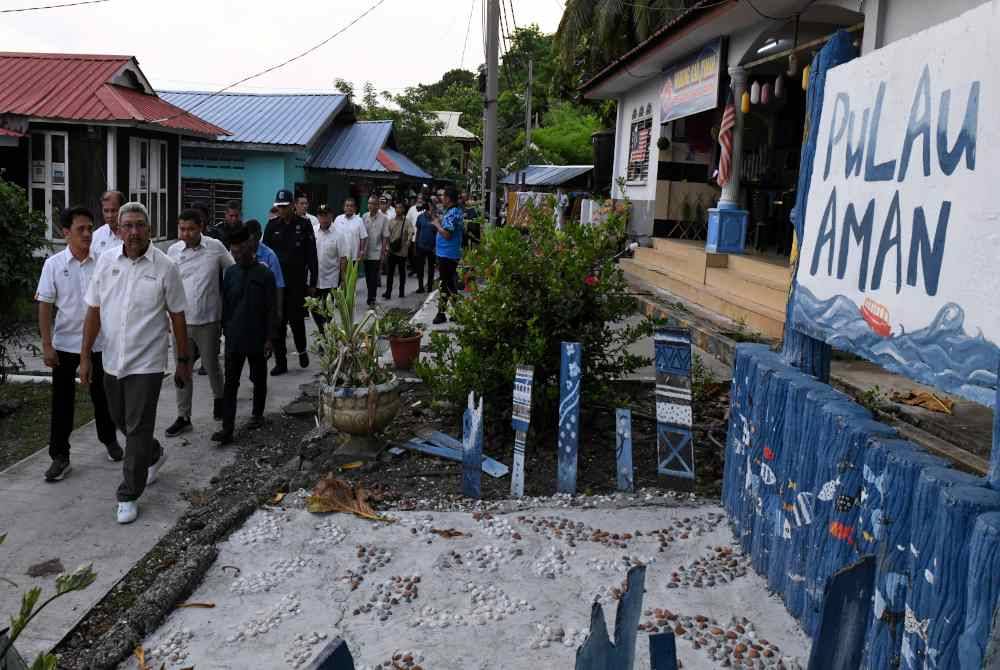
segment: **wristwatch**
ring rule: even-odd
[[[177,357],[176,362],[182,364],[187,364],[190,362],[190,358],[185,356],[183,357]]]

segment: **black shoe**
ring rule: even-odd
[[[54,482],[59,481],[65,477],[71,470],[70,462],[67,458],[66,460],[54,460],[45,473],[44,476],[46,482]]]
[[[203,365],[198,369],[197,373],[198,375],[203,376],[207,375],[207,371],[204,367]]]
[[[245,427],[248,430],[256,430],[262,428],[264,425],[264,421],[263,417],[259,416],[251,416],[251,418],[246,422]]]
[[[424,287],[422,286],[421,286],[415,291],[417,294],[421,294],[425,293]]]
[[[271,376],[278,376],[287,373],[287,363],[276,363],[275,367],[270,371]]]
[[[116,462],[122,461],[123,457],[123,449],[116,441],[106,445],[107,453],[109,461]]]
[[[301,368],[305,368],[309,366],[309,357],[307,352],[303,352],[299,354],[299,363]]]
[[[447,317],[443,312],[439,312],[434,318],[432,322],[433,324],[437,325],[447,322]]]
[[[374,307],[376,306],[376,302],[375,300],[371,300],[367,302],[367,305],[370,307]]]
[[[385,300],[387,300],[391,299],[391,295],[387,292],[382,294],[382,298]]]
[[[399,294],[399,298],[405,298],[405,293],[402,291],[400,291]]]
[[[212,433],[211,440],[219,443],[220,446],[232,443],[233,441],[233,434],[232,430],[227,430],[223,429]]]
[[[221,420],[223,417],[223,410],[224,400],[220,398],[215,398],[213,404],[213,418],[216,420]]]
[[[172,438],[176,437],[185,432],[188,432],[192,430],[192,425],[189,419],[182,417],[178,417],[173,424],[165,430],[165,435]]]

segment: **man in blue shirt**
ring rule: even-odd
[[[440,221],[433,219],[432,221],[438,233],[436,241],[436,253],[441,286],[438,302],[438,312],[433,321],[435,325],[447,321],[446,310],[448,300],[458,294],[457,269],[461,257],[462,243],[464,232],[464,212],[458,205],[459,196],[456,188],[449,188],[444,191],[443,202],[446,212]]]

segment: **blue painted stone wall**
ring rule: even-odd
[[[723,502],[735,534],[754,565],[811,637],[818,631],[827,581],[833,574],[869,554],[876,558],[875,592],[864,651],[863,668],[922,667],[929,647],[932,656],[927,667],[964,667],[982,656],[1000,595],[1000,586],[981,587],[978,583],[999,576],[1000,496],[987,490],[984,480],[946,468],[942,460],[899,438],[892,428],[873,420],[869,412],[844,395],[790,365],[763,345],[744,344],[737,346],[726,448]]]

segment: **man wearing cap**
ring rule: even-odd
[[[102,215],[105,224],[94,230],[91,240],[90,252],[96,260],[103,253],[108,250],[120,245],[121,241],[118,237],[118,211],[125,201],[123,193],[116,191],[108,191],[103,194],[101,199]]]
[[[316,297],[320,300],[325,300],[332,290],[338,288],[341,274],[346,265],[349,254],[347,238],[333,225],[333,212],[324,204],[318,208],[319,227],[316,232],[316,240],[319,274]],[[327,319],[314,310],[312,314],[314,321],[322,334]]]
[[[278,217],[269,221],[262,241],[278,255],[285,282],[282,301],[283,311],[273,346],[275,365],[270,374],[276,376],[287,372],[286,325],[290,325],[299,357],[300,366],[304,368],[309,365],[304,319],[305,315],[304,301],[307,294],[314,295],[318,282],[318,265],[315,235],[311,223],[306,219],[297,215],[293,209],[294,196],[290,190],[280,189],[276,195],[274,205],[278,211]]]

